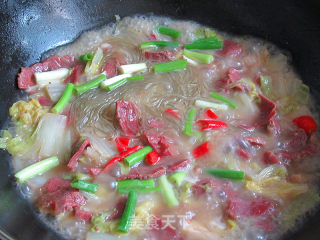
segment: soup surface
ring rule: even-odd
[[[38,207],[44,220],[69,239],[147,239],[159,240],[204,239],[279,239],[282,234],[295,227],[307,212],[313,209],[320,201],[316,184],[319,174],[319,140],[317,134],[317,116],[309,96],[309,91],[287,63],[287,57],[271,44],[256,39],[232,37],[190,21],[177,21],[166,18],[136,16],[123,19],[101,29],[85,33],[74,43],[55,50],[49,58],[30,67],[23,67],[18,77],[18,86],[29,94],[26,98],[18,101],[10,108],[11,124],[2,133],[0,144],[12,154],[18,185],[23,195]]]

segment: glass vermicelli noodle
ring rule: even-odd
[[[46,60],[29,67],[22,67],[18,77],[18,87],[26,91],[28,96],[13,104],[9,111],[12,121],[7,130],[3,130],[0,145],[11,154],[17,183],[23,195],[39,209],[41,218],[68,239],[115,239],[178,240],[224,239],[229,240],[277,239],[303,222],[305,214],[313,210],[320,202],[317,184],[319,177],[319,141],[317,127],[318,117],[309,89],[295,73],[289,64],[287,55],[269,43],[249,37],[235,37],[193,22],[153,16],[135,16],[125,18],[102,28],[84,33],[75,42],[49,52]]]

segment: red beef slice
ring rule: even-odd
[[[21,68],[21,71],[18,76],[18,87],[21,89],[27,89],[32,86],[36,85],[34,74],[36,72],[43,72],[50,71],[65,67],[66,68],[70,68],[74,67],[75,63],[75,58],[70,55],[66,55],[62,57],[58,56],[53,56],[48,58],[41,63],[37,63],[35,64],[30,67],[25,67]]]
[[[259,107],[260,112],[255,122],[250,125],[243,125],[240,127],[250,130],[265,126],[267,127],[269,133],[273,135],[278,135],[280,132],[280,128],[278,120],[276,117],[276,104],[270,100],[264,97],[263,95],[259,94],[260,99],[261,101]]]
[[[234,198],[236,199],[230,199],[228,203],[228,207],[227,210],[228,216],[234,219],[240,218],[243,217],[254,217],[266,215],[271,215],[275,212],[276,206],[275,202],[272,201],[267,199],[259,199],[249,200],[238,198]]]
[[[147,59],[154,62],[163,62],[175,60],[175,55],[178,53],[175,51],[170,51],[166,50],[162,52],[152,52],[146,51],[145,54],[146,59]]]
[[[170,141],[167,137],[154,134],[150,133],[144,133],[145,137],[154,150],[156,152],[161,156],[168,156],[172,155]]]
[[[224,40],[223,42],[223,46],[222,50],[221,50],[217,52],[219,55],[226,56],[236,56],[240,55],[243,51],[244,50],[242,46],[236,42],[228,40]]]
[[[216,83],[215,81],[215,86],[218,88],[228,89],[232,88],[237,81],[240,80],[241,76],[241,73],[236,69],[232,67],[227,70],[227,71],[224,78],[219,79]]]
[[[41,194],[38,200],[39,207],[50,211],[55,215],[57,215],[66,211],[72,210],[74,207],[78,207],[82,206],[86,204],[86,200],[79,191],[70,187],[70,181],[59,180],[55,178],[49,180],[41,189]]]
[[[75,219],[76,218],[80,220],[86,221],[90,221],[93,215],[92,213],[81,209],[80,207],[75,207],[74,212]]]
[[[133,136],[137,135],[140,129],[139,114],[139,113],[134,103],[127,101],[117,101],[116,106],[116,117],[118,121],[120,127],[124,134],[129,136]]]
[[[124,56],[116,56],[118,57],[113,57],[109,59],[108,60],[105,65],[104,70],[105,71],[108,78],[110,78],[116,76],[118,73],[118,68],[119,66],[127,64],[127,62]]]

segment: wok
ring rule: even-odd
[[[99,0],[72,0],[68,1],[46,0],[41,1],[3,0],[0,7],[0,128],[5,127],[8,122],[8,109],[17,98],[23,96],[23,92],[17,89],[16,76],[21,66],[27,66],[38,62],[46,51],[74,40],[85,30],[98,27],[107,23],[114,21],[114,15],[118,14],[122,17],[135,14],[147,14],[164,15],[179,19],[190,19],[226,32],[239,35],[250,35],[270,41],[279,47],[291,53],[293,66],[305,82],[310,86],[313,93],[320,88],[320,43],[320,19],[319,14],[320,6],[319,1],[271,0],[264,1],[248,0],[204,0],[137,0],[133,1],[127,0],[118,1],[114,0],[103,1]],[[28,203],[17,190],[12,175],[9,155],[4,151],[0,151],[0,239],[9,239],[29,240],[34,239],[55,240],[64,239],[38,219],[35,208]],[[320,237],[320,211],[307,219],[304,225],[296,232],[289,233],[282,239],[290,239],[294,240],[305,239],[314,240]]]

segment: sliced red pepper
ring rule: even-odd
[[[117,148],[119,152],[120,153],[128,149],[128,147],[121,144],[117,142],[116,141]]]
[[[121,152],[127,150],[129,147],[128,146],[130,142],[130,138],[118,137],[116,140],[116,144],[119,152]]]
[[[126,146],[129,146],[130,142],[131,139],[129,138],[122,137],[118,137],[117,140],[122,144]]]
[[[228,126],[225,122],[213,120],[198,120],[197,123],[198,124],[201,126],[201,131],[211,129],[216,129],[224,127],[227,127]]]
[[[102,172],[105,172],[108,168],[109,166],[113,165],[113,164],[121,161],[123,159],[120,157],[115,157],[111,159],[105,166],[102,170]]]
[[[219,117],[210,109],[209,109],[205,111],[206,116],[207,116],[212,119],[216,119]]]
[[[210,149],[209,146],[209,142],[206,142],[202,144],[195,148],[192,152],[192,154],[194,158],[198,158],[208,153]]]
[[[124,158],[139,150],[143,148],[143,146],[138,145],[136,146],[135,146],[131,148],[130,148],[127,150],[121,153],[120,152],[120,157],[123,158]]]
[[[114,164],[115,163],[122,161],[123,159],[124,158],[139,150],[143,148],[143,146],[138,145],[136,146],[135,146],[131,148],[127,149],[127,150],[120,153],[120,156],[115,157],[110,160],[105,166],[102,170],[102,172],[105,172],[108,168],[110,166]]]
[[[171,108],[167,109],[166,108],[165,113],[166,113],[171,115],[179,120],[182,120],[180,115],[178,111],[179,110],[173,109],[169,109]]]
[[[317,125],[314,119],[310,116],[301,116],[294,119],[293,120],[293,121],[298,127],[303,129],[306,133],[307,135],[311,135],[313,133],[317,130]]]
[[[81,145],[78,150],[70,159],[67,165],[67,168],[71,171],[76,167],[77,163],[78,160],[81,154],[82,154],[86,147],[90,145],[90,139],[88,138],[86,138],[84,142]]]
[[[159,154],[153,151],[151,152],[146,155],[145,162],[150,165],[153,165],[157,163],[160,159]]]

